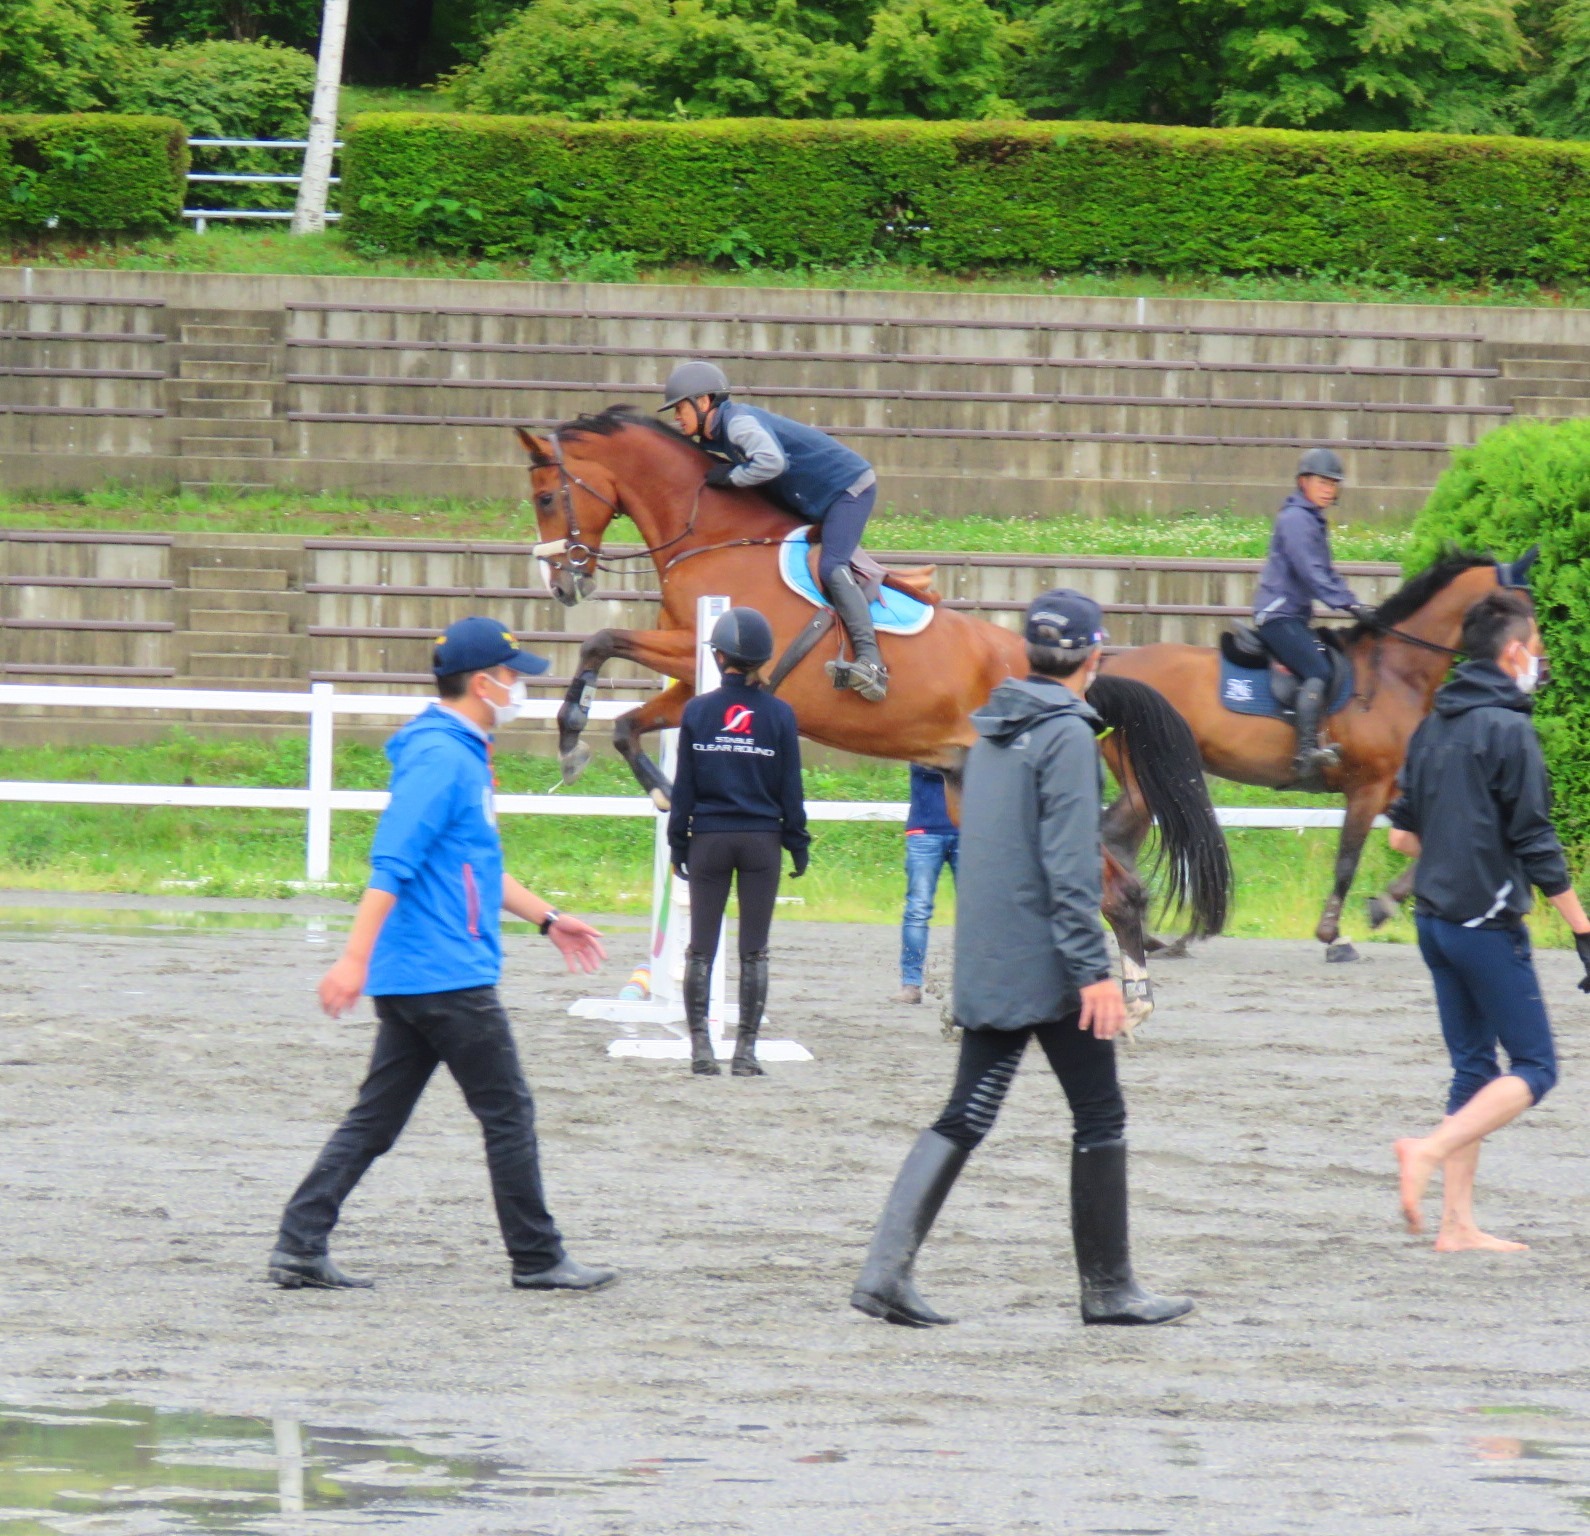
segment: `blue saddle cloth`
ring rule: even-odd
[[[1275,673],[1271,667],[1250,667],[1236,663],[1222,650],[1220,656],[1220,701],[1227,710],[1244,715],[1291,719],[1295,712],[1290,701],[1283,705],[1273,694]],[[1352,666],[1342,652],[1331,650],[1332,676],[1325,713],[1328,717],[1345,708],[1352,698],[1354,680]]]
[[[934,607],[892,587],[882,586],[878,599],[871,604],[870,612],[875,629],[883,633],[914,635],[926,628],[933,618]],[[821,590],[811,568],[809,528],[804,526],[793,529],[779,548],[780,571],[785,584],[815,607],[828,609],[831,605]]]

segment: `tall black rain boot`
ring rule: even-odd
[[[731,1066],[732,1076],[743,1077],[766,1075],[756,1059],[756,1044],[767,997],[769,969],[769,952],[764,950],[740,957],[738,1031]]]
[[[912,1281],[913,1266],[919,1248],[971,1153],[930,1128],[921,1133],[897,1175],[875,1230],[864,1265],[852,1293],[849,1304],[868,1315],[898,1325],[922,1328],[953,1323],[954,1319],[934,1312],[919,1296]]]
[[[827,581],[827,593],[851,641],[855,660],[829,662],[825,669],[837,688],[852,688],[869,702],[879,702],[886,697],[889,677],[879,649],[867,599],[849,566],[843,566],[832,572]]]
[[[696,1075],[722,1075],[715,1057],[708,1020],[712,960],[686,948],[683,995],[691,1046],[692,1073]]]
[[[1309,679],[1301,682],[1296,699],[1296,747],[1293,770],[1297,779],[1311,779],[1323,770],[1338,765],[1340,755],[1333,746],[1320,746],[1319,731],[1326,699],[1327,683],[1320,679]]]
[[[1084,1324],[1145,1325],[1170,1321],[1194,1310],[1191,1299],[1162,1297],[1144,1289],[1135,1278],[1130,1261],[1128,1227],[1127,1143],[1120,1140],[1086,1148],[1073,1146],[1071,1170],[1071,1219],[1081,1290],[1081,1314]]]

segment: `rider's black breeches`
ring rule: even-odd
[[[849,564],[854,558],[875,503],[876,489],[875,484],[854,495],[847,493],[839,497],[823,518],[819,556],[819,579],[825,587],[833,571]]]
[[[1309,625],[1304,620],[1290,617],[1277,617],[1266,620],[1257,631],[1264,644],[1277,659],[1301,680],[1316,679],[1329,682],[1331,674],[1330,663]]]

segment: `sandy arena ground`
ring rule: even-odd
[[[923,1252],[922,1289],[961,1324],[922,1334],[864,1320],[845,1301],[886,1187],[916,1130],[938,1111],[953,1067],[934,1009],[891,1007],[893,930],[784,923],[775,930],[772,1033],[801,1039],[817,1058],[756,1081],[691,1079],[681,1066],[608,1060],[609,1027],[567,1019],[564,1004],[587,991],[537,939],[515,940],[504,985],[539,1108],[549,1194],[576,1256],[622,1266],[622,1284],[596,1297],[536,1297],[509,1290],[475,1127],[451,1082],[439,1077],[403,1141],[351,1200],[333,1252],[380,1287],[356,1294],[280,1293],[262,1280],[279,1205],[351,1098],[370,1040],[368,1015],[334,1024],[317,1015],[311,989],[334,950],[296,928],[197,933],[0,932],[0,1399],[121,1399],[397,1430],[571,1474],[646,1465],[647,1474],[494,1513],[434,1515],[426,1531],[914,1536],[1092,1532],[1126,1536],[1590,1531],[1590,1011],[1568,952],[1540,957],[1565,1062],[1558,1092],[1494,1145],[1482,1167],[1482,1220],[1534,1245],[1524,1257],[1438,1256],[1397,1222],[1388,1143],[1433,1119],[1445,1079],[1429,988],[1413,948],[1371,945],[1359,966],[1325,967],[1312,943],[1216,942],[1157,970],[1161,1010],[1123,1067],[1132,1116],[1136,1257],[1145,1279],[1198,1299],[1187,1323],[1154,1330],[1082,1330],[1066,1220],[1065,1113],[1037,1052]],[[635,928],[615,929],[605,991],[617,990],[642,944]],[[324,1519],[259,1525],[259,1530],[342,1529]]]

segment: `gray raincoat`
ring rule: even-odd
[[[1110,961],[1101,925],[1100,768],[1095,736],[1102,726],[1093,709],[1057,681],[1009,679],[971,717],[979,735],[966,766],[957,876],[954,1016],[967,1029],[1015,1029],[1062,1018],[1079,1008],[1078,989],[1110,975]]]

